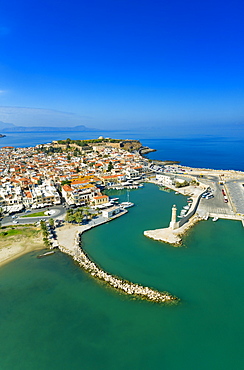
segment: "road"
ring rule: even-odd
[[[1,225],[4,226],[14,225],[16,224],[15,220],[20,225],[31,224],[36,222],[40,222],[42,220],[48,220],[49,218],[60,219],[64,219],[65,214],[67,210],[61,205],[57,205],[59,206],[48,207],[37,210],[33,210],[28,213],[25,212],[19,213],[15,215],[17,217],[13,218],[10,216],[4,217],[1,221]],[[33,217],[30,216],[33,214],[39,212],[44,212],[49,210],[51,210],[55,211],[55,213],[49,216]],[[20,217],[23,216],[27,216],[28,214],[28,217]]]

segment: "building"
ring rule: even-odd
[[[102,216],[106,218],[109,218],[114,216],[119,213],[120,213],[121,210],[120,207],[119,207],[113,206],[115,207],[112,207],[102,211]]]
[[[103,195],[99,196],[94,196],[92,201],[94,202],[94,206],[97,206],[102,205],[109,202],[109,197],[106,195]]]

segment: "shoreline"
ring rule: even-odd
[[[40,250],[45,249],[42,238],[42,234],[38,235],[40,236],[34,237],[27,237],[29,236],[20,237],[20,235],[17,235],[8,240],[6,240],[6,245],[1,245],[0,248],[0,267],[1,267],[28,253],[36,250]]]
[[[40,250],[45,249],[45,246],[43,244],[42,246],[30,245],[25,246],[19,245],[15,245],[13,246],[5,247],[0,249],[0,267],[1,267],[7,264],[24,255],[28,253],[36,250]]]

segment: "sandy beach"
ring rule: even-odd
[[[34,250],[37,250],[45,248],[42,240],[42,236],[41,232],[38,232],[31,236],[28,233],[21,235],[20,234],[8,236],[0,236],[0,267],[8,263],[21,256]],[[1,231],[6,231],[2,229]]]

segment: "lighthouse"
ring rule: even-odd
[[[172,210],[172,215],[170,225],[169,227],[172,229],[176,229],[178,227],[178,223],[176,221],[176,212],[177,210],[176,205],[173,205]]]

